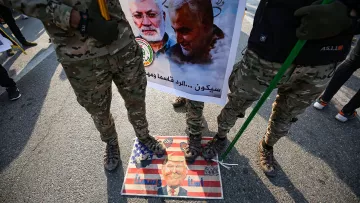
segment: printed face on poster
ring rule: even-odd
[[[125,0],[120,2],[127,19],[131,25],[138,42],[143,50],[143,57],[149,86],[163,91],[199,101],[210,102],[216,103],[221,105],[225,104],[228,90],[228,79],[235,61],[237,47],[240,35],[242,18],[245,6],[245,0]]]
[[[222,199],[223,195],[220,172],[218,163],[205,161],[202,157],[198,157],[193,164],[188,164],[185,160],[183,151],[187,144],[187,137],[173,137],[159,136],[158,139],[164,142],[167,148],[167,153],[162,156],[156,156],[143,145],[137,141],[135,142],[128,166],[122,190],[122,195],[141,196],[160,196],[165,197],[188,198],[215,199]],[[207,143],[211,138],[207,137],[202,139],[202,144]]]

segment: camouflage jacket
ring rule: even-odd
[[[0,4],[4,5],[19,11],[27,15],[40,19],[43,23],[46,30],[55,45],[59,61],[76,61],[88,59],[110,54],[114,54],[131,42],[134,37],[130,26],[122,10],[119,0],[107,0],[107,5],[111,18],[118,22],[119,38],[110,45],[106,46],[89,36],[82,36],[79,31],[70,26],[70,13],[73,8],[79,11],[86,11],[91,1],[92,0],[11,0],[0,0]]]

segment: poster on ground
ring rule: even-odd
[[[2,32],[2,34],[0,36],[0,53],[8,50],[12,48],[16,50],[17,49],[21,50],[25,55],[26,53],[21,45],[21,44],[17,39],[17,38],[13,36],[11,31],[9,29],[5,29],[3,25],[0,24],[0,32]],[[6,35],[6,39],[5,37]]]
[[[174,136],[170,137],[164,136],[160,136],[156,138],[163,141],[167,149],[167,153],[160,157],[155,155],[139,142],[135,141],[130,158],[123,185],[121,192],[122,195],[139,196],[167,197],[176,198],[189,198],[212,199],[223,199],[223,194],[221,178],[219,166],[217,162],[207,162],[202,157],[198,157],[194,163],[188,164],[185,160],[183,151],[187,144],[187,136]],[[207,137],[202,138],[202,145],[212,139]]]
[[[11,45],[12,43],[7,39],[1,35],[0,36],[0,53],[8,50],[11,49]]]
[[[149,86],[168,93],[198,101],[210,102],[222,105],[226,104],[226,98],[228,90],[228,79],[234,63],[241,30],[242,18],[244,14],[245,4],[245,0],[122,0],[120,2],[126,17],[130,24],[134,32],[137,41],[142,48],[143,52],[143,57]]]

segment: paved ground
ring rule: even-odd
[[[19,20],[18,23],[29,40],[36,40],[40,46],[28,50],[28,55],[18,54],[13,57],[0,56],[1,61],[18,81],[23,97],[15,102],[8,102],[6,93],[0,96],[0,202],[147,202],[201,202],[199,201],[181,201],[168,199],[123,197],[120,192],[132,145],[128,142],[135,137],[132,127],[127,120],[126,111],[121,98],[114,87],[112,109],[119,135],[122,163],[118,170],[112,173],[105,172],[102,165],[102,155],[104,146],[88,114],[77,104],[75,96],[60,65],[56,60],[56,56],[48,42],[48,38],[38,20],[30,19],[25,21]],[[258,169],[257,162],[256,147],[259,140],[265,132],[274,94],[270,98],[236,145],[236,149],[231,152],[227,161],[240,164],[231,170],[221,169],[224,186],[225,200],[215,202],[360,202],[360,119],[344,124],[337,122],[334,118],[339,108],[356,92],[360,85],[360,72],[358,71],[338,93],[329,108],[321,112],[309,108],[292,128],[289,136],[283,139],[276,145],[275,152],[281,171],[277,178],[269,179]],[[147,114],[152,135],[185,135],[185,110],[174,111],[170,103],[175,97],[149,88],[147,94]],[[222,109],[219,105],[206,104],[204,115],[206,122],[205,136],[213,136],[217,128],[216,117]],[[238,53],[238,59],[242,58],[240,51],[245,47],[252,20],[258,1],[249,0],[247,4],[248,11],[244,21]],[[244,120],[240,119],[230,133],[229,140],[233,138]]]

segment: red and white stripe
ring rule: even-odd
[[[186,198],[218,199],[223,199],[222,190],[221,176],[213,176],[205,175],[204,170],[206,166],[211,166],[216,167],[219,173],[219,165],[215,162],[209,163],[199,156],[194,163],[188,166],[188,171],[186,179],[182,182],[181,187],[187,190],[187,197],[183,197]],[[154,155],[151,164],[145,168],[137,169],[134,163],[129,163],[122,191],[123,196],[124,195],[157,196],[158,185],[153,185],[137,184],[137,178],[151,182],[158,183],[158,181],[162,179],[161,174],[161,169],[166,155],[159,158]],[[185,156],[181,150],[180,145],[181,141],[187,143],[187,137],[171,137],[173,141],[171,145],[167,150],[167,154],[171,154],[173,156]],[[202,177],[203,182],[203,186],[188,186],[188,181],[189,177],[194,182],[199,183]],[[209,137],[204,137],[201,144],[205,145],[211,138]],[[166,136],[159,136],[158,139],[162,141],[170,137]],[[162,181],[162,187],[166,185],[165,181]]]

